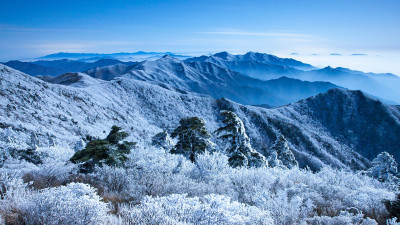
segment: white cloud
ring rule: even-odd
[[[235,29],[223,28],[216,28],[214,29],[210,29],[209,31],[201,32],[200,33],[207,34],[226,35],[245,36],[249,36],[270,37],[277,37],[296,38],[313,38],[313,35],[309,34],[299,33],[285,31],[281,31],[261,32],[256,32],[240,30]]]

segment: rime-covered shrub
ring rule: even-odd
[[[311,199],[304,199],[303,197],[295,195],[291,197],[290,193],[285,190],[280,190],[276,193],[270,192],[264,192],[259,198],[255,204],[259,207],[271,211],[271,215],[273,218],[276,224],[288,225],[295,224],[300,224],[307,218],[313,215],[313,212],[315,207]]]
[[[27,184],[20,178],[20,174],[15,172],[13,173],[9,173],[3,172],[5,173],[0,173],[0,215],[2,215],[4,219],[7,224],[19,224],[19,204],[26,199],[32,192],[27,188]]]
[[[397,166],[399,166],[393,157],[393,156],[386,152],[381,152],[372,162],[373,166],[368,171],[371,176],[378,180],[382,182],[392,182],[395,180],[399,181],[398,180],[395,176],[397,174],[398,170]]]
[[[71,149],[57,153],[57,148],[42,149],[47,155],[43,164],[37,165],[28,162],[8,159],[0,170],[0,185],[1,189],[0,214],[7,223],[15,224],[30,221],[41,223],[81,223],[79,218],[69,215],[98,215],[91,217],[97,219],[94,223],[124,224],[128,222],[139,223],[161,222],[166,224],[205,223],[211,220],[228,224],[230,216],[238,221],[257,221],[259,217],[245,214],[240,208],[260,213],[269,212],[266,221],[274,220],[274,224],[305,224],[317,221],[335,224],[335,221],[344,222],[352,220],[354,216],[340,213],[351,208],[364,216],[363,222],[372,222],[365,217],[373,219],[381,225],[392,216],[385,207],[384,201],[395,202],[395,194],[387,182],[381,182],[369,176],[348,171],[334,169],[327,167],[318,172],[300,169],[296,167],[290,169],[278,167],[271,168],[243,167],[234,168],[229,165],[228,156],[218,152],[199,154],[194,162],[180,154],[170,154],[160,148],[150,146],[137,148],[128,155],[124,167],[104,166],[95,168],[93,173],[82,175],[69,168],[68,160],[73,153]],[[52,173],[62,178],[61,186],[46,183],[38,189],[35,183],[44,177],[53,177]],[[81,184],[67,184],[72,181],[77,182],[85,182],[98,189],[98,194],[103,197],[101,201],[93,189],[86,185],[82,188],[72,186]],[[188,207],[188,211],[179,208],[173,209],[165,204],[176,204],[177,206]],[[88,190],[83,195],[75,194],[74,189]],[[35,179],[25,179],[27,174],[34,174]],[[209,200],[207,196],[218,196],[215,201]],[[114,212],[116,216],[106,215],[106,211]],[[24,184],[22,177],[29,182]],[[45,176],[38,176],[38,174],[50,174]],[[190,220],[180,219],[187,216]],[[89,224],[94,220],[86,219]],[[85,214],[81,209],[88,210]],[[67,218],[72,220],[64,222]],[[235,204],[238,208],[232,208]]]
[[[366,219],[362,213],[358,213],[354,214],[347,211],[341,211],[339,215],[331,217],[327,216],[317,216],[307,220],[307,223],[311,225],[318,225],[322,224],[327,225],[350,225],[354,224],[363,225],[378,225],[378,223],[373,219],[366,217]]]
[[[207,180],[212,177],[219,176],[224,173],[229,172],[230,172],[230,169],[228,163],[228,158],[227,156],[223,154],[218,152],[210,153],[206,152],[206,153],[199,155],[198,156],[195,164],[196,166],[193,170],[193,171],[192,177],[202,180]],[[218,171],[218,173],[215,172]]]
[[[62,186],[54,188],[50,188],[35,192],[23,199],[18,204],[18,208],[25,223],[28,224],[96,224],[101,221],[107,215],[107,205],[102,201],[93,188],[85,184],[77,183],[71,183],[66,186]]]
[[[388,212],[385,207],[383,201],[387,199],[393,200],[395,196],[386,184],[373,179],[368,176],[352,172],[333,169],[327,167],[316,173],[296,167],[292,169],[276,168],[233,168],[228,165],[228,157],[218,152],[201,154],[197,156],[197,160],[193,163],[185,157],[179,155],[169,154],[160,149],[150,148],[139,148],[130,154],[126,170],[116,177],[126,177],[127,180],[118,178],[106,179],[99,173],[99,180],[109,180],[104,185],[113,187],[119,183],[123,184],[127,182],[137,186],[133,188],[129,188],[125,191],[137,196],[134,202],[138,202],[147,195],[160,197],[175,194],[186,194],[190,197],[214,194],[224,195],[235,201],[256,207],[271,212],[271,217],[280,224],[299,224],[304,223],[306,219],[317,215],[334,217],[339,215],[341,211],[355,207],[366,216],[381,222],[388,218]]]
[[[45,148],[39,148],[36,150],[46,157],[42,157],[43,163],[37,166],[26,172],[23,176],[25,182],[32,182],[32,186],[37,189],[59,186],[64,183],[68,182],[69,176],[77,171],[77,166],[68,160],[74,153],[72,149],[67,148],[63,148],[56,146]]]
[[[387,198],[394,199],[394,193],[392,192],[379,182],[374,180],[367,176],[326,168],[316,174],[309,171],[294,169],[268,168],[270,169],[243,169],[232,171],[230,177],[233,184],[232,190],[229,194],[232,198],[244,203],[271,210],[271,214],[274,218],[282,223],[290,224],[294,220],[298,218],[306,218],[311,215],[311,211],[315,212],[319,215],[325,215],[332,216],[339,215],[340,211],[355,207],[369,217],[381,221],[387,218],[388,213],[384,206],[383,201]],[[277,203],[280,207],[272,207]]]
[[[148,149],[138,148],[130,155],[130,159],[127,164],[128,173],[130,177],[136,185],[139,185],[144,195],[163,196],[178,193],[178,194],[203,192],[204,187],[199,187],[202,185],[196,183],[196,181],[190,178],[190,174],[195,166],[189,159],[179,154],[170,154],[160,149],[156,149],[152,148]]]
[[[138,202],[146,195],[144,186],[138,182],[139,178],[139,174],[134,171],[119,167],[112,167],[106,165],[102,167],[96,167],[95,172],[90,175],[92,181],[96,187],[98,187],[105,201],[109,201],[115,204],[122,202]]]
[[[232,201],[228,197],[217,195],[209,195],[202,197],[196,197],[190,198],[185,195],[179,195],[176,194],[165,197],[156,198],[148,197],[139,205],[135,206],[132,205],[121,209],[121,215],[125,224],[273,224],[273,221],[269,215],[269,212],[261,210],[255,207],[246,205],[238,202]]]
[[[0,173],[17,173],[23,178],[25,182],[30,183],[30,186],[39,189],[49,187],[58,186],[67,181],[70,174],[76,171],[76,166],[68,161],[73,153],[72,149],[57,147],[59,146],[53,146],[51,147],[41,147],[36,149],[37,154],[41,155],[41,161],[44,163],[38,164],[34,164],[25,160],[19,160],[12,158],[7,159],[4,164],[0,169]]]

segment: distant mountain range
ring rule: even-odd
[[[174,57],[183,59],[191,56],[188,56],[177,54],[170,52],[149,52],[140,51],[136,52],[128,53],[130,52],[112,53],[66,53],[62,52],[48,55],[38,58],[38,59],[49,60],[66,59],[70,59],[84,61],[95,61],[101,59],[117,59],[125,61],[127,60],[132,61],[147,60],[151,59],[158,58],[164,55],[169,55]]]
[[[267,104],[273,106],[277,106],[287,104],[328,90],[337,86],[327,82],[310,82],[284,77],[266,81],[252,78],[210,62],[198,62],[183,61],[167,55],[155,61],[145,61],[134,64],[130,66],[123,66],[117,65],[93,69],[85,72],[91,76],[106,80],[114,79],[115,77],[124,76],[135,79],[152,83],[170,89],[178,90],[181,92],[193,92],[210,96],[214,98],[220,98],[224,97],[243,104],[255,105],[260,104]]]
[[[84,73],[72,73],[57,77],[52,77],[46,82],[0,64],[0,142],[1,146],[29,146],[33,135],[41,147],[53,144],[72,146],[87,135],[103,137],[113,124],[120,125],[131,134],[130,139],[142,143],[148,143],[153,135],[164,129],[170,131],[177,126],[181,117],[198,116],[204,118],[210,131],[217,129],[220,125],[219,111],[224,109],[234,111],[243,121],[254,148],[261,152],[270,147],[281,133],[286,137],[301,167],[307,166],[316,170],[325,165],[347,169],[365,169],[370,165],[370,161],[378,152],[387,151],[395,156],[396,160],[400,161],[398,146],[400,146],[400,107],[387,105],[363,92],[336,88],[289,105],[268,109],[261,107],[243,105],[224,98],[217,99],[187,91],[182,91],[175,88],[162,87],[160,79],[165,76],[165,86],[173,86],[172,80],[176,79],[177,84],[190,86],[191,82],[183,81],[199,79],[197,72],[201,71],[205,80],[211,80],[210,74],[203,74],[214,70],[216,82],[230,77],[243,76],[237,73],[210,63],[196,62],[183,62],[166,56],[157,62],[143,62],[132,66],[132,73],[108,81],[94,78]],[[165,72],[176,71],[175,75]],[[159,78],[153,71],[159,71]]]
[[[266,54],[250,52],[243,55],[232,55],[226,52],[222,52],[209,56],[204,56],[185,59],[188,61],[210,62],[257,79],[266,80],[275,79],[284,76],[305,81],[323,81],[330,82],[336,85],[354,90],[361,90],[373,95],[390,104],[400,104],[400,77],[392,74],[385,74],[365,73],[340,67],[336,68],[329,67],[318,69],[307,64],[291,59],[285,59]]]
[[[63,59],[59,60],[55,60],[49,61],[42,60],[30,62],[10,61],[3,64],[18,70],[33,76],[40,75],[44,75],[57,76],[65,73],[76,72],[80,72],[88,70],[93,68],[106,66],[118,64],[129,65],[133,64],[133,62],[124,62],[114,59],[101,59],[94,62],[85,62],[76,60]]]
[[[241,76],[245,76],[265,81],[278,80],[280,84],[285,84],[280,78],[285,77],[287,82],[289,78],[311,82],[327,82],[337,86],[354,90],[361,90],[376,97],[389,104],[400,104],[400,77],[392,74],[383,74],[365,73],[340,67],[336,68],[328,67],[320,69],[293,59],[283,58],[268,54],[251,52],[241,55],[233,55],[226,52],[222,52],[212,55],[189,58],[185,56],[167,52],[171,58],[184,61],[180,63],[191,70],[183,71],[190,73],[196,70],[197,76],[193,81],[193,76],[184,79],[168,76],[178,74],[177,68],[158,68],[166,77],[160,77],[158,71],[150,67],[158,67],[160,62],[156,60],[160,58],[164,52],[136,52],[132,53],[99,54],[95,53],[59,53],[46,56],[41,58],[50,59],[61,57],[80,59],[84,60],[115,56],[127,60],[126,56],[135,55],[142,62],[127,62],[115,59],[102,59],[91,62],[65,59],[48,61],[42,60],[29,62],[11,61],[3,64],[31,75],[44,75],[57,76],[65,73],[78,72],[85,72],[94,77],[106,80],[110,80],[123,75],[128,74],[137,79],[143,79],[149,81],[161,83],[170,87],[210,95],[214,97],[227,97],[244,104],[269,104],[276,105],[285,104],[328,90],[322,83],[314,84],[298,82],[299,86],[292,82],[293,88],[286,85],[287,96],[282,98],[283,92],[278,95],[271,94],[271,90],[275,91],[279,89],[283,91],[283,87],[272,89],[264,85],[268,83],[256,82],[259,84],[263,83],[262,87],[255,85],[255,80],[251,81]],[[209,78],[201,80],[197,78],[213,74],[212,68],[220,72],[229,70],[229,73],[236,72],[241,74],[240,79],[235,81],[231,79],[227,88],[218,84],[216,80],[212,81],[213,85],[212,89]],[[267,94],[272,99],[276,99],[276,101],[269,100],[265,101]],[[233,87],[235,90],[235,94],[228,89]],[[298,90],[305,90],[304,95]],[[307,88],[314,91],[306,92]],[[220,83],[226,82],[226,77]],[[241,88],[237,88],[239,83]],[[150,62],[157,61],[157,63]]]
[[[275,73],[279,73],[281,77],[282,74],[292,70],[297,71],[292,69],[309,70],[317,69],[316,68],[308,64],[289,58],[280,58],[276,56],[268,54],[263,53],[249,52],[245,54],[241,55],[233,55],[226,52],[222,52],[209,56],[204,56],[189,58],[185,61],[193,61],[208,62],[216,64],[222,67],[228,68],[245,74],[249,73],[252,77],[259,78],[254,74],[261,69],[264,69],[263,73],[265,74],[266,72],[274,74]]]

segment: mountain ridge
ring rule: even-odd
[[[114,59],[100,59],[94,62],[89,62],[91,63],[76,60],[64,59],[56,60],[47,61],[43,60],[28,62],[16,61],[16,60],[3,63],[6,65],[23,72],[33,76],[42,75],[47,76],[45,75],[56,76],[61,75],[65,73],[83,72],[84,71],[99,67],[103,67],[111,65],[119,64],[130,65],[134,62],[124,62]]]
[[[155,61],[143,61],[121,69],[117,68],[113,66],[102,69],[85,71],[92,77],[100,78],[104,75],[109,79],[121,76],[127,76],[134,79],[150,82],[160,85],[168,85],[175,88],[212,96],[214,98],[220,98],[225,97],[241,103],[250,105],[261,104],[266,104],[275,106],[287,104],[338,86],[324,82],[305,82],[300,80],[289,78],[264,81],[249,77],[228,68],[222,67],[210,62],[199,62],[183,61],[171,56],[165,56]],[[291,87],[284,90],[285,83]],[[282,89],[279,92],[277,88]]]
[[[222,52],[209,56],[203,56],[186,59],[186,61],[209,61],[221,66],[254,78],[265,80],[275,79],[284,76],[305,81],[322,81],[329,82],[342,87],[357,90],[361,90],[388,102],[400,104],[400,77],[392,74],[384,74],[366,73],[341,67],[333,68],[329,66],[320,69],[313,67],[302,66],[301,62],[294,60],[294,65],[292,61],[284,63],[284,59],[274,56],[262,53],[256,53],[250,52],[243,55],[232,55],[226,52]]]
[[[325,122],[329,120],[327,115],[345,110],[356,116],[351,109],[359,107],[369,108],[375,105],[387,118],[394,118],[393,130],[399,129],[400,114],[398,106],[388,106],[360,92],[341,89],[335,89],[292,104],[271,109],[242,105],[227,99],[216,99],[191,93],[181,93],[163,88],[145,81],[122,77],[109,81],[104,81],[83,86],[53,84],[45,82],[0,64],[0,82],[2,93],[0,97],[0,122],[4,125],[0,130],[0,137],[13,137],[11,140],[1,138],[0,144],[4,146],[12,145],[29,146],[33,133],[39,141],[39,145],[49,145],[53,143],[72,146],[86,135],[104,137],[103,131],[116,124],[131,132],[131,139],[143,144],[148,143],[152,136],[162,130],[171,130],[178,125],[179,119],[190,116],[203,117],[207,122],[207,127],[211,132],[220,125],[219,110],[230,110],[236,113],[243,121],[253,146],[261,153],[272,144],[279,135],[284,134],[301,167],[308,166],[313,169],[317,170],[325,165],[346,169],[366,169],[370,164],[371,156],[351,145],[354,138],[361,138],[363,134],[360,130],[366,130],[370,136],[379,135],[380,128],[387,125],[386,121],[381,121],[369,116],[363,117],[370,123],[361,123],[360,129],[354,129],[354,135],[341,137],[335,135],[335,127],[328,126]],[[375,139],[377,145],[387,142],[385,150],[394,155],[400,143],[395,133],[390,133],[392,137]],[[343,102],[353,101],[352,107],[335,107],[335,102],[338,97]],[[369,145],[373,139],[365,139]],[[362,98],[352,98],[360,94]],[[323,105],[327,110],[319,110]],[[362,102],[357,99],[368,99]],[[367,129],[370,124],[372,129]]]

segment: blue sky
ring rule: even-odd
[[[199,0],[144,1],[104,0],[68,0],[42,0],[0,0],[0,61],[34,57],[57,52],[98,52],[102,53],[144,51],[166,51],[195,54],[216,52],[225,50],[234,53],[253,51],[263,52],[300,59],[318,66],[346,66],[367,71],[400,73],[398,62],[400,61],[400,0],[334,0],[330,1],[314,0],[303,1],[297,0],[286,1],[250,0],[245,1]]]

